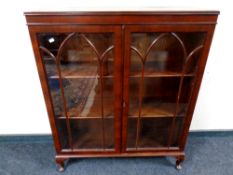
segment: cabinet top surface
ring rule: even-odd
[[[60,9],[52,10],[54,9],[42,10],[38,10],[28,11],[23,14],[28,15],[167,15],[206,15],[218,15],[220,11],[216,10],[205,9],[195,8],[175,8],[161,7],[157,8],[153,7],[139,8],[113,8],[109,7],[111,8],[73,8],[68,10]]]
[[[104,9],[84,8],[86,9],[78,8],[73,11],[38,11],[26,12],[24,13],[26,17],[28,25],[59,25],[82,24],[97,24],[95,25],[104,24],[158,24],[163,23],[172,24],[176,23],[185,24],[216,24],[217,18],[219,11],[209,10],[193,9],[187,8],[183,9],[171,8],[142,8],[138,9],[134,8],[122,9],[109,9],[111,8]]]

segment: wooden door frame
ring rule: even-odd
[[[130,55],[131,33],[138,32],[138,33],[149,32],[206,32],[206,38],[204,43],[204,47],[201,55],[196,77],[193,89],[191,96],[187,113],[184,124],[184,127],[181,133],[181,137],[179,141],[178,151],[183,152],[184,150],[192,118],[201,83],[210,47],[213,34],[215,28],[215,24],[201,24],[197,25],[187,24],[178,24],[171,25],[173,24],[161,25],[150,25],[147,24],[143,25],[126,25],[124,35],[125,36],[124,41],[124,68],[123,87],[124,91],[123,92],[123,103],[125,104],[123,109],[122,130],[122,144],[121,153],[128,153],[127,148],[127,136],[128,122],[129,100],[129,83],[130,61]],[[158,152],[162,150],[156,149],[153,151],[149,150],[145,152]],[[168,147],[167,151],[170,149]]]
[[[114,148],[115,150],[111,153],[120,153],[121,149],[121,122],[122,100],[122,65],[123,63],[122,54],[121,25],[68,25],[70,24],[64,25],[44,25],[30,25],[28,26],[34,53],[35,59],[42,88],[47,110],[54,142],[56,152],[58,156],[65,152],[72,154],[73,150],[63,150],[60,141],[58,130],[56,123],[55,115],[53,109],[52,99],[51,97],[45,69],[40,53],[39,44],[37,38],[37,33],[68,33],[78,32],[83,33],[113,33],[114,37],[114,58],[115,56],[114,63],[114,98]],[[100,154],[105,152],[101,151],[85,151],[85,150],[80,152],[83,154],[84,152],[87,154]],[[74,152],[78,153],[77,151]]]

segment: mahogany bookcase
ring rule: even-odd
[[[121,11],[83,12],[78,12],[29,12],[25,13],[42,88],[46,104],[56,151],[56,160],[60,171],[64,171],[64,161],[70,158],[89,157],[168,156],[176,156],[176,167],[180,169],[185,156],[184,149],[207,58],[219,11]]]

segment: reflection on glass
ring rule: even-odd
[[[113,50],[114,50],[112,37],[111,33],[98,34],[96,33],[91,34],[71,33],[48,33],[44,34],[42,33],[38,35],[41,53],[47,75],[51,96],[54,108],[54,112],[58,123],[62,121],[63,124],[57,125],[67,132],[66,136],[59,137],[63,140],[70,140],[65,142],[62,148],[67,148],[66,144],[71,144],[67,147],[78,149],[92,149],[96,148],[101,149],[114,148],[113,139],[112,135],[114,135],[113,127],[114,113],[114,100],[113,75],[114,69]],[[84,137],[84,140],[77,138]],[[82,119],[86,119],[87,121],[81,120]],[[108,139],[110,134],[111,139]],[[89,136],[93,133],[92,137]],[[62,132],[60,135],[64,135]],[[86,137],[88,134],[88,140]]]
[[[165,146],[178,146],[177,139],[182,126],[180,125],[182,118],[186,116],[190,95],[191,95],[197,67],[203,45],[205,38],[205,33],[184,33],[179,32],[177,33],[132,33],[131,38],[130,75],[129,73],[129,103],[128,134],[127,147],[131,149],[149,148]]]

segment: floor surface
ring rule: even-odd
[[[216,133],[207,134],[205,133],[194,133],[190,134],[186,148],[186,159],[183,164],[183,169],[179,171],[175,169],[175,159],[170,157],[140,158],[87,158],[72,160],[68,162],[65,172],[61,173],[57,172],[54,157],[55,153],[51,139],[49,136],[33,136],[32,138],[26,137],[19,137],[11,138],[3,136],[0,137],[0,175],[57,175],[55,174],[64,175],[141,175],[233,175],[233,132]]]

